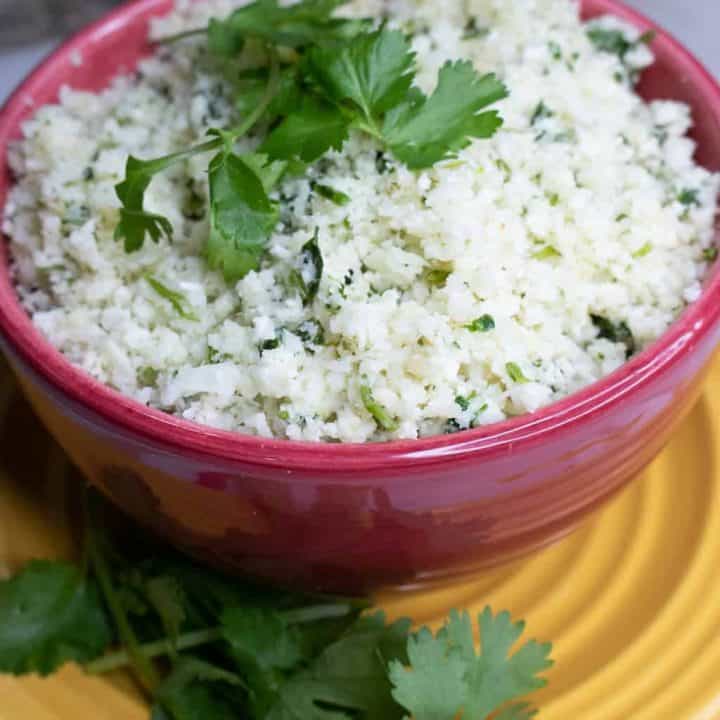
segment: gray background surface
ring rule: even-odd
[[[42,23],[39,17],[38,2],[43,6],[42,0],[0,0],[0,65],[0,101],[2,101],[22,78],[61,38],[52,36],[52,26],[59,28],[58,32],[64,32],[71,22],[76,23],[82,14],[94,14],[101,6],[109,4],[109,0],[79,0],[74,4],[80,9],[62,23]],[[720,77],[720,44],[717,33],[720,28],[720,0],[625,0],[630,4],[651,16],[693,50],[716,75]],[[31,42],[26,39],[33,30],[42,30],[45,39]],[[29,15],[33,17],[33,23],[22,22]],[[25,16],[20,14],[24,8]]]

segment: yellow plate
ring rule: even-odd
[[[486,603],[526,619],[528,635],[553,641],[556,665],[549,674],[549,686],[535,696],[542,720],[714,720],[720,718],[720,475],[718,468],[720,429],[720,360],[711,374],[705,395],[664,452],[630,488],[571,537],[536,555],[454,586],[421,593],[385,594],[377,599],[393,617],[406,614],[423,623],[436,623],[452,607],[465,607],[477,613]],[[20,398],[13,396],[0,444],[0,574],[14,570],[31,557],[69,554],[72,550],[73,489],[52,473],[61,456]],[[0,720],[147,720],[148,714],[129,679],[121,675],[106,679],[89,678],[73,666],[48,679],[0,677]],[[7,383],[0,385],[0,409],[7,406],[1,395],[11,392]]]

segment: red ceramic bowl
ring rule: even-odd
[[[191,553],[225,567],[282,585],[346,592],[364,591],[382,585],[410,585],[446,579],[509,559],[558,539],[636,475],[658,452],[697,397],[705,370],[720,339],[720,276],[713,270],[702,297],[653,345],[609,377],[537,413],[479,429],[429,439],[364,445],[314,444],[265,439],[209,429],[151,410],[101,385],[71,365],[42,338],[16,300],[9,275],[7,248],[0,249],[0,342],[36,412],[86,475],[123,509]],[[20,135],[20,124],[40,105],[54,101],[62,83],[97,91],[151,50],[145,41],[149,18],[169,11],[172,0],[141,0],[117,10],[70,41],[47,60],[21,86],[0,113],[0,148]],[[674,40],[661,30],[652,46],[659,60],[643,77],[641,89],[645,97],[682,99],[693,107],[699,160],[710,169],[720,170],[720,89],[706,71]],[[646,30],[654,25],[613,0],[587,0],[582,4],[586,16],[611,12]],[[3,156],[0,173],[0,207],[12,181]],[[78,50],[85,61],[77,68],[72,58]]]

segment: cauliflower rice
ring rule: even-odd
[[[59,106],[44,107],[24,127],[25,139],[10,150],[17,181],[4,214],[20,296],[38,329],[74,363],[99,380],[147,405],[214,427],[297,440],[357,442],[426,436],[490,423],[535,410],[606,375],[626,361],[629,334],[638,350],[663,333],[688,303],[697,299],[712,248],[719,178],[693,163],[690,108],[674,102],[644,103],[633,90],[632,77],[653,59],[636,31],[608,17],[593,26],[622,30],[633,49],[622,57],[595,48],[571,0],[357,0],[342,11],[361,16],[389,13],[392,23],[413,33],[421,87],[429,92],[445,59],[470,58],[481,72],[498,72],[511,93],[498,107],[506,123],[492,139],[475,141],[456,158],[417,173],[378,152],[371,139],[358,135],[314,165],[308,176],[284,181],[276,194],[283,213],[260,270],[230,287],[200,256],[207,233],[207,156],[195,158],[154,179],[146,196],[148,209],[167,215],[175,229],[173,244],[146,242],[141,252],[128,255],[113,237],[119,206],[113,187],[122,177],[127,156],[156,157],[201,140],[208,128],[228,122],[232,113],[223,79],[210,68],[202,39],[177,44],[142,63],[138,77],[121,77],[100,95],[63,89]],[[303,246],[316,232],[325,265],[317,298],[308,308],[286,280]],[[179,2],[173,14],[154,23],[155,37],[197,27],[214,15],[225,16],[237,3],[214,0],[201,3]],[[383,431],[363,403],[363,386],[397,423],[397,431]],[[148,273],[183,298],[188,311],[181,313],[147,281]],[[602,338],[598,317],[624,329],[625,343]],[[312,190],[318,182],[349,196],[342,206]]]

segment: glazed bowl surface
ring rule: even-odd
[[[0,242],[0,345],[38,415],[88,478],[124,510],[188,552],[228,569],[287,587],[354,593],[389,585],[412,587],[450,579],[515,557],[562,537],[641,471],[659,451],[698,397],[703,377],[720,339],[720,277],[713,267],[701,296],[658,341],[606,378],[538,412],[493,425],[441,437],[365,445],[316,444],[266,439],[210,429],[152,410],[101,385],[65,360],[37,331],[16,299],[10,276],[8,246]],[[73,38],[39,66],[0,111],[0,208],[13,181],[7,164],[7,144],[20,136],[21,125],[39,106],[56,100],[61,85],[97,91],[152,51],[146,41],[149,18],[169,12],[172,0],[141,0],[121,7]],[[699,162],[713,170],[720,170],[720,88],[698,62],[669,35],[615,0],[586,0],[581,4],[586,18],[610,12],[643,29],[659,31],[652,45],[658,61],[643,76],[639,89],[644,97],[677,99],[692,105]]]

